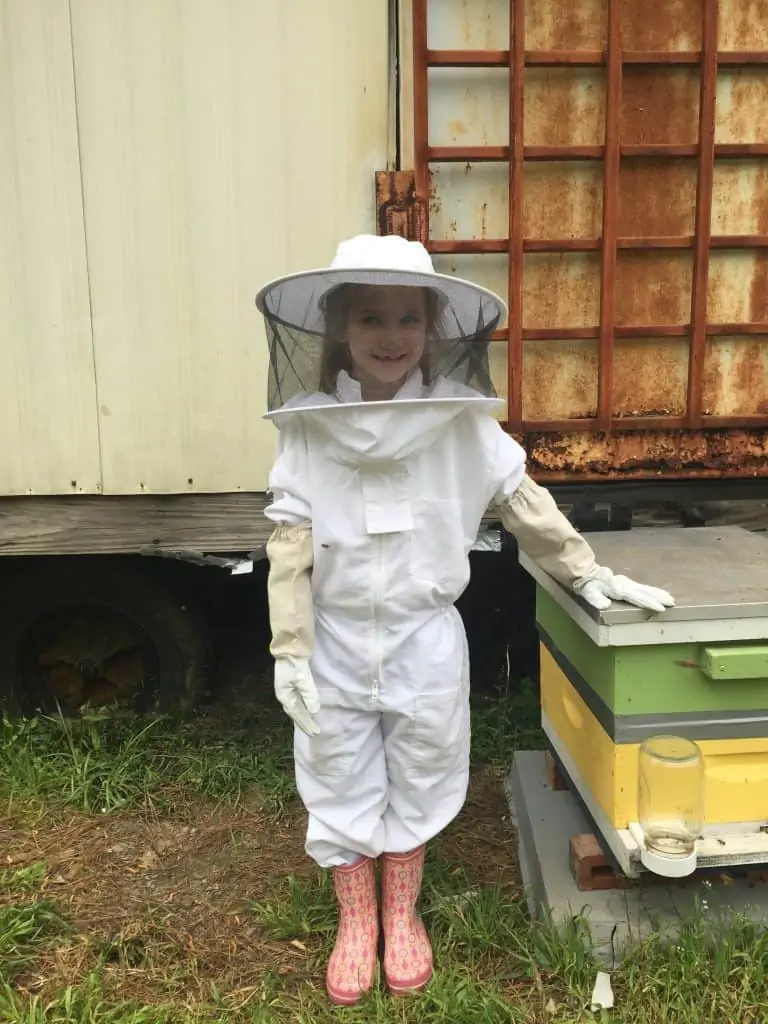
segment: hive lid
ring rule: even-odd
[[[597,644],[616,646],[768,639],[768,538],[736,526],[721,527],[683,528],[662,527],[585,534],[599,563],[635,580],[666,589],[676,597],[676,607],[657,615],[616,602],[607,611],[599,612],[556,582],[521,552],[520,563]]]

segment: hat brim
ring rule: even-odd
[[[278,423],[297,414],[320,413],[324,414],[351,409],[363,409],[369,412],[376,409],[409,408],[441,407],[446,408],[476,408],[488,413],[499,411],[505,404],[505,400],[498,398],[479,395],[475,397],[460,397],[401,399],[386,401],[334,402],[318,401],[312,405],[312,396],[308,396],[306,403],[299,403],[269,411],[262,418]]]
[[[255,304],[263,315],[287,325],[318,333],[324,331],[324,320],[321,304],[324,297],[334,288],[343,284],[430,288],[445,299],[444,313],[449,309],[461,332],[468,336],[476,333],[479,320],[499,325],[507,319],[507,306],[498,295],[470,281],[445,274],[387,270],[374,268],[338,269],[326,268],[282,276],[265,285],[257,294]]]

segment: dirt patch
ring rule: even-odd
[[[256,983],[266,970],[282,970],[285,953],[279,944],[263,941],[248,909],[248,901],[268,899],[283,885],[287,872],[306,870],[302,848],[302,827],[298,810],[278,820],[258,811],[186,804],[181,819],[158,820],[152,812],[118,814],[101,820],[76,817],[31,831],[12,826],[0,831],[0,844],[7,852],[6,865],[16,868],[43,859],[49,867],[41,891],[55,902],[76,930],[73,938],[39,960],[34,973],[20,979],[21,987],[31,990],[56,989],[81,981],[85,973],[101,963],[122,998],[152,1002],[163,1001],[176,986],[194,998],[209,998],[212,983],[225,991]]]
[[[246,1001],[263,986],[265,977],[278,975],[287,987],[310,979],[322,985],[321,941],[275,941],[264,934],[250,908],[251,901],[268,901],[285,892],[288,875],[307,881],[316,876],[316,868],[303,852],[305,815],[297,801],[279,818],[255,806],[232,809],[200,801],[180,804],[178,812],[160,819],[151,809],[94,819],[78,815],[45,821],[32,828],[21,822],[0,822],[0,847],[7,867],[19,869],[41,859],[49,866],[41,887],[43,896],[53,899],[75,930],[69,938],[38,958],[34,968],[17,979],[17,986],[29,992],[53,992],[81,981],[87,972],[101,965],[106,987],[122,998],[153,1005],[183,995],[186,1001],[209,1000],[214,985],[231,1006]],[[520,884],[500,772],[489,767],[475,770],[466,807],[459,818],[435,843],[440,858],[461,868],[473,886],[497,882],[519,896]],[[18,901],[18,894],[0,894],[0,901]]]

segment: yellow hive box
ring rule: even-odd
[[[561,757],[565,751],[596,803],[614,827],[622,830],[638,820],[638,758],[640,743],[615,743],[543,643],[541,649],[541,702],[545,729]],[[768,816],[768,737],[745,737],[730,739],[697,740],[706,765],[705,806],[705,824],[761,821]],[[658,733],[664,733],[663,724],[659,722]]]

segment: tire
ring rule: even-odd
[[[211,646],[205,621],[186,603],[132,558],[81,557],[32,563],[28,572],[15,573],[0,596],[0,700],[11,710],[25,714],[56,709],[74,710],[85,703],[113,703],[103,695],[133,706],[138,712],[153,711],[169,714],[189,714],[209,690],[212,665]]]

